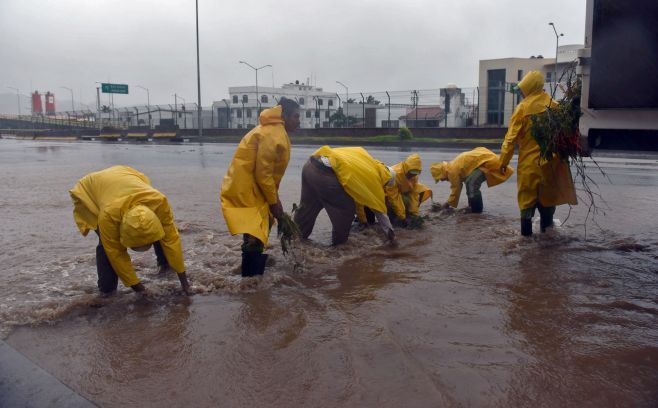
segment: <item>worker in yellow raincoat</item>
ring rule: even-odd
[[[519,145],[518,167],[517,172],[518,202],[521,215],[521,233],[525,236],[532,235],[532,218],[537,207],[540,214],[540,225],[542,232],[553,225],[553,216],[556,205],[565,204],[577,204],[575,191],[568,164],[555,157],[548,161],[540,159],[540,148],[531,132],[531,116],[545,111],[550,106],[556,103],[543,89],[544,83],[543,75],[537,71],[529,71],[517,86],[524,98],[519,104],[512,115],[500,153],[501,171],[505,171],[514,153],[515,145]]]
[[[153,245],[157,258],[160,273],[164,273],[170,267],[177,272],[183,291],[189,295],[189,284],[186,276],[180,238],[174,222],[174,216],[166,197],[152,186],[149,179],[143,174],[129,166],[114,166],[107,169],[91,173],[82,178],[70,191],[74,206],[73,215],[79,230],[84,237],[93,229],[99,237],[99,243],[96,249],[96,259],[99,290],[105,294],[116,291],[119,278],[125,286],[130,287],[135,291],[146,293],[145,288],[135,273],[127,248],[142,252],[147,250]]]
[[[450,196],[441,208],[457,207],[463,186],[466,186],[469,210],[474,213],[481,213],[483,209],[483,201],[480,189],[482,184],[486,181],[489,188],[493,187],[507,180],[512,174],[514,169],[508,166],[501,174],[499,157],[489,149],[482,147],[478,147],[472,150],[461,153],[449,162],[433,163],[430,168],[432,176],[437,183],[441,181],[449,181],[451,189]]]
[[[395,235],[389,219],[386,214],[387,210],[385,200],[384,186],[388,184],[393,186],[395,179],[394,173],[387,166],[371,157],[363,147],[350,147],[334,148],[324,146],[314,152],[302,169],[302,184],[300,206],[294,215],[294,220],[300,228],[303,238],[308,238],[312,231],[319,212],[325,208],[332,224],[332,245],[338,245],[347,241],[356,211],[361,222],[366,223],[364,207],[370,208],[374,213],[388,240],[394,244]]]
[[[284,213],[278,192],[281,180],[286,170],[290,156],[290,141],[287,133],[299,128],[299,106],[295,101],[282,97],[278,105],[262,111],[259,117],[259,124],[244,136],[239,144],[222,183],[220,197],[223,214],[231,235],[243,234],[242,257],[241,270],[242,276],[253,276],[263,274],[267,257],[262,251],[267,243],[273,217],[278,218]]]
[[[421,203],[432,197],[432,192],[430,188],[419,182],[419,176],[422,170],[422,162],[420,156],[414,153],[409,156],[403,161],[391,167],[396,174],[395,185],[385,187],[386,196],[386,200],[389,216],[393,224],[398,224],[402,226],[407,226],[410,218],[419,216],[419,207]]]

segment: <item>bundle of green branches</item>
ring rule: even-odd
[[[423,227],[425,221],[425,218],[421,216],[411,215],[410,214],[407,229],[411,229],[411,230],[424,228]]]
[[[540,147],[541,157],[546,160],[550,160],[556,155],[562,160],[566,161],[575,160],[581,157],[583,152],[580,143],[579,120],[582,113],[580,109],[581,81],[575,74],[575,64],[564,72],[560,82],[566,77],[566,87],[560,86],[564,92],[563,97],[554,105],[542,112],[531,116],[531,132]]]
[[[277,237],[279,237],[282,249],[283,254],[286,255],[291,245],[292,241],[301,237],[301,233],[299,228],[292,218],[290,214],[284,212],[277,220]],[[296,209],[296,205],[293,205],[293,214]]]

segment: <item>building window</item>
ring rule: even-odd
[[[306,112],[306,118],[311,118],[311,112],[312,111],[308,110]]]
[[[553,80],[552,76],[553,72],[550,72],[550,71],[546,73],[546,82],[549,83],[553,82]]]
[[[236,110],[237,119],[238,118],[242,118],[242,110]]]
[[[246,116],[247,118],[251,118],[252,116],[252,111],[249,107],[246,111]]]
[[[518,70],[517,73],[517,80],[520,81],[522,80],[523,76],[523,70]]]
[[[235,94],[232,98],[233,103],[238,103],[238,96],[236,95]]]
[[[260,97],[262,103],[268,103],[268,96],[266,95],[261,95],[261,99]]]
[[[487,123],[502,126],[504,122],[505,90],[505,84],[506,70],[504,69],[487,70]]]
[[[300,97],[299,100],[299,105],[303,106],[305,103],[305,101],[303,97]]]
[[[329,118],[330,117],[330,113],[327,109],[327,111],[325,111],[325,118]]]
[[[330,107],[334,106],[334,102],[331,98],[329,101],[328,99],[328,106]]]
[[[318,99],[318,104],[319,106],[323,106],[323,101],[322,99]]]
[[[248,96],[246,95],[242,95],[242,101],[243,103],[247,103],[248,101]]]

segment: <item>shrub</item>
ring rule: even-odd
[[[401,127],[398,132],[398,135],[401,140],[409,140],[413,138],[413,135],[411,131],[406,127]]]

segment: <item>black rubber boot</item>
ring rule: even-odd
[[[540,228],[542,233],[546,232],[546,229],[553,226],[554,225],[552,216],[540,216]]]
[[[468,198],[468,202],[472,213],[482,213],[483,211],[483,201],[481,196],[477,196],[472,198]]]
[[[541,232],[543,233],[547,230],[545,229],[553,226],[553,216],[555,212],[555,207],[544,207],[538,204],[538,208],[540,215],[540,224]]]
[[[259,275],[263,275],[266,264],[268,258],[268,254],[254,254],[256,255],[252,267],[253,275],[251,276]]]
[[[525,218],[521,218],[521,234],[524,236],[531,236],[532,234],[532,219]]]
[[[242,255],[241,276],[246,277],[255,276],[254,270],[254,266],[258,257],[261,254],[252,252],[243,252]]]

